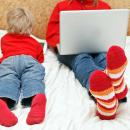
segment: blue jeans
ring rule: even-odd
[[[65,64],[66,65],[71,69],[72,69],[75,75],[75,77],[79,80],[82,85],[83,86],[87,88],[88,90],[89,88],[89,77],[92,72],[96,70],[104,70],[106,66],[106,53],[90,54],[84,53],[80,53],[82,54],[74,55],[58,55],[58,58],[60,62]]]
[[[44,93],[45,86],[43,80],[45,75],[45,71],[44,67],[40,64],[35,59],[30,56],[24,55],[19,55],[15,56],[11,56],[4,60],[0,65],[0,97],[10,99],[16,103],[18,102],[20,96],[23,101],[23,99],[27,99],[39,93]]]

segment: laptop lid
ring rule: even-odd
[[[83,53],[81,52],[94,53],[103,52],[107,52],[110,46],[115,45],[121,46],[123,48],[125,47],[125,43],[126,39],[128,24],[129,10],[127,9],[114,9],[110,10],[94,10],[74,11],[62,11],[60,14],[60,45],[59,50],[60,54],[65,55]]]

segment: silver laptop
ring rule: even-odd
[[[127,9],[113,9],[111,10],[97,10],[77,11],[62,11],[60,14],[60,44],[58,44],[58,50],[61,55],[65,55],[76,54],[84,52],[90,53],[107,52],[110,46],[115,45],[121,46],[123,49],[125,46],[126,39],[128,24],[129,10]]]

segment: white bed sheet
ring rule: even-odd
[[[22,108],[19,103],[16,110],[13,111],[17,116],[19,120],[17,125],[10,128],[7,128],[0,126],[0,130],[7,130],[5,129],[14,130],[67,130],[115,130],[113,129],[122,130],[130,130],[130,94],[128,94],[128,102],[121,105],[120,106],[115,120],[107,121],[100,120],[95,114],[96,106],[94,102],[90,99],[85,88],[82,87],[79,82],[75,78],[73,72],[71,71],[65,66],[58,62],[56,57],[52,51],[48,50],[46,53],[45,61],[44,65],[46,69],[46,75],[45,79],[46,85],[46,91],[47,101],[46,116],[45,120],[42,124],[38,125],[28,126],[26,123],[26,118],[29,111],[29,108]],[[130,85],[130,63],[129,63],[125,74],[126,80],[128,84],[129,87]],[[130,62],[130,37],[127,38],[127,42],[126,53]]]

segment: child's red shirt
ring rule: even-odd
[[[1,38],[1,50],[3,55],[1,59],[0,58],[0,62],[1,62],[6,58],[10,56],[20,55],[24,54],[25,55],[30,55],[34,58],[40,63],[42,63],[44,60],[43,48],[41,44],[36,41],[36,40],[31,37],[27,35],[13,34],[9,34],[9,33],[5,35]]]

